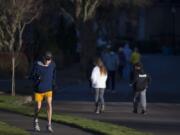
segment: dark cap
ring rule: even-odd
[[[47,59],[51,59],[52,57],[52,53],[48,51],[46,53],[45,51],[44,58]]]
[[[142,63],[137,63],[133,66],[139,67],[142,67]]]
[[[134,63],[134,68],[142,69],[143,67],[142,63],[136,63],[135,65]]]

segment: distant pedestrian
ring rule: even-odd
[[[138,113],[138,109],[139,101],[140,101],[142,108],[142,109],[141,113],[144,114],[147,112],[146,93],[148,87],[149,81],[150,83],[150,78],[148,74],[144,72],[142,64],[138,63],[137,62],[134,66],[133,72],[131,74],[131,80],[130,84],[133,88],[133,111],[134,113]]]
[[[124,47],[123,49],[124,55],[125,53],[126,62],[125,67],[123,73],[124,78],[127,80],[129,80],[129,78],[131,70],[131,65],[130,61],[132,53],[132,51],[130,47],[129,46],[128,42],[127,42]]]
[[[121,78],[123,77],[123,70],[125,66],[126,62],[125,54],[124,54],[122,46],[121,48],[120,46],[118,50],[119,64],[118,62],[119,66],[119,69],[118,67],[120,79]]]
[[[116,80],[116,72],[118,68],[118,62],[119,64],[118,55],[113,50],[111,47],[108,47],[108,51],[107,51],[105,55],[104,53],[103,61],[105,65],[106,69],[107,67],[108,74],[107,85],[107,89],[108,89],[113,92],[115,92]]]
[[[101,112],[103,112],[105,108],[104,94],[106,86],[107,75],[107,71],[101,59],[99,58],[97,58],[95,62],[95,67],[93,68],[91,76],[92,86],[95,90],[95,111],[98,115]]]
[[[45,98],[47,103],[47,114],[48,120],[47,129],[49,132],[53,132],[51,121],[52,113],[52,102],[53,90],[55,86],[55,72],[56,72],[55,68],[55,64],[53,60],[52,61],[52,56],[51,52],[46,52],[42,59],[42,60],[35,62],[30,78],[33,80],[34,90],[35,107],[34,120],[34,130],[36,131],[40,131],[40,128],[38,120],[38,115],[41,109],[43,99]]]
[[[139,53],[139,49],[136,47],[135,47],[132,53],[130,61],[132,65],[135,65],[137,63],[141,63],[141,54]]]

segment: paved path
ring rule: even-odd
[[[138,129],[139,131],[152,133],[155,135],[179,135],[180,133],[180,104],[153,104],[155,103],[148,104],[148,113],[147,115],[137,114],[132,113],[132,104],[130,103],[115,102],[107,103],[106,106],[106,111],[102,114],[99,115],[94,113],[94,106],[93,102],[66,102],[60,101],[54,103],[54,111],[58,113],[62,113],[69,114],[77,116],[82,117],[108,122],[120,125],[123,125],[131,128]]]
[[[35,132],[33,131],[32,122],[33,119],[30,117],[25,116],[12,113],[0,110],[0,120],[16,127],[23,129],[27,131],[32,135],[51,135],[49,134],[58,135],[93,135],[90,133],[88,133],[79,129],[75,128],[60,124],[54,123],[53,124],[54,133],[48,133],[46,130],[46,124],[47,124],[45,120],[39,120],[40,125],[41,129],[41,132]]]
[[[132,91],[128,84],[128,82],[124,80],[118,81],[116,88],[117,93],[113,94],[114,93],[105,92],[105,99],[107,103],[106,113],[101,115],[97,115],[93,113],[94,107],[93,102],[94,98],[94,94],[92,89],[88,85],[87,80],[81,84],[76,84],[67,86],[62,89],[56,93],[55,98],[56,102],[54,106],[55,110],[60,113],[68,113],[74,115],[108,122],[116,124],[123,125],[143,131],[148,132],[154,133],[156,135],[180,135],[180,83],[179,79],[180,71],[180,56],[173,56],[151,55],[147,55],[143,56],[143,60],[144,66],[146,71],[151,74],[152,81],[150,86],[147,92],[148,110],[148,115],[144,116],[139,114],[136,115],[132,113],[132,103],[131,105],[132,97]],[[67,102],[72,101],[74,102]]]

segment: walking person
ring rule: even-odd
[[[126,63],[124,68],[123,75],[126,80],[129,80],[129,78],[131,71],[131,65],[130,61],[132,52],[131,48],[129,46],[128,42],[127,42],[124,47],[123,50],[126,60]]]
[[[42,59],[42,60],[35,62],[30,78],[31,79],[33,80],[34,90],[35,109],[34,116],[34,120],[33,122],[35,131],[40,131],[40,128],[38,120],[38,115],[41,109],[42,105],[42,101],[45,99],[47,103],[47,118],[48,120],[47,129],[49,132],[53,132],[51,121],[52,113],[52,101],[53,91],[55,84],[55,78],[56,74],[55,65],[54,61],[52,60],[52,56],[51,52],[46,52]]]
[[[139,53],[139,49],[136,47],[135,47],[132,53],[130,61],[132,65],[132,66],[136,64],[136,63],[140,63],[141,61],[141,54]]]
[[[150,78],[148,74],[144,72],[142,64],[138,63],[137,62],[134,66],[133,73],[132,71],[131,78],[131,82],[130,84],[133,88],[133,111],[134,113],[138,113],[138,106],[140,101],[142,109],[141,112],[142,114],[146,114],[147,110],[146,96],[146,92],[148,87],[149,81],[150,83]]]
[[[99,58],[97,58],[95,62],[95,66],[92,71],[91,76],[92,86],[95,90],[95,112],[98,114],[104,111],[105,108],[104,93],[106,86],[107,75],[107,71],[101,59]]]
[[[121,79],[123,76],[123,70],[125,66],[126,62],[125,53],[124,55],[123,48],[121,47],[119,47],[118,52],[119,62],[119,66],[118,71],[119,69],[119,75]]]
[[[108,49],[108,50],[103,58],[103,60],[108,72],[107,85],[107,89],[111,91],[109,92],[115,93],[116,91],[115,92],[116,82],[116,72],[118,68],[119,61],[118,56],[113,50],[110,46]]]

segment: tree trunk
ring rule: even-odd
[[[135,40],[137,35],[137,31],[138,17],[139,16],[138,13],[138,8],[133,6],[131,2],[129,8],[127,11],[127,14],[128,20],[126,28],[127,27],[126,33],[128,38],[132,40],[133,42]]]
[[[15,96],[15,55],[13,51],[12,56],[12,86],[11,95],[14,96]]]
[[[80,60],[82,68],[83,68],[83,72],[86,73],[89,68],[89,63],[91,63],[91,62],[95,56],[96,54],[96,34],[93,29],[93,22],[92,20],[88,20],[90,21],[83,22],[79,25],[80,35],[81,52],[81,56]]]

